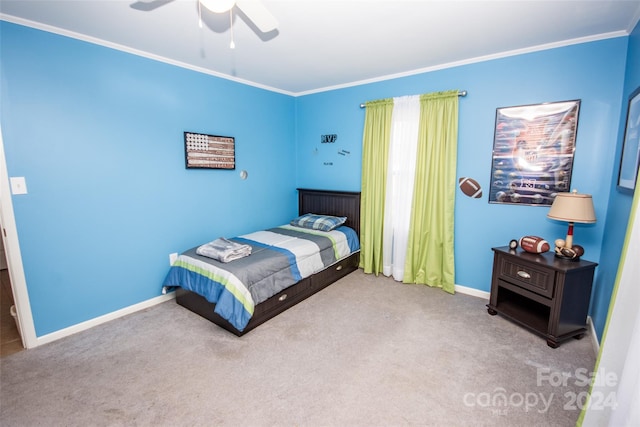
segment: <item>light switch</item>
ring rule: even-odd
[[[27,194],[27,189],[26,182],[24,177],[10,177],[11,190],[13,195],[26,194]]]

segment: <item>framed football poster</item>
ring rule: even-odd
[[[551,205],[557,193],[569,191],[570,187],[577,130],[580,100],[567,101],[501,108],[496,109],[496,115],[489,198],[489,203],[547,206]]]

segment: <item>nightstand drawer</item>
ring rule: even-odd
[[[502,278],[523,288],[544,296],[549,298],[553,297],[555,278],[555,273],[551,270],[547,269],[545,270],[533,268],[527,264],[523,264],[516,262],[512,262],[510,258],[503,257],[499,273]]]

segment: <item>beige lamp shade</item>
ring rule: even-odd
[[[547,216],[552,219],[569,222],[584,223],[596,223],[596,218],[591,195],[578,193],[575,189],[574,192],[558,193],[556,196]]]

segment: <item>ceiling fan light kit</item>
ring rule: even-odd
[[[204,6],[209,10],[215,13],[223,13],[228,11],[233,8],[235,4],[235,0],[200,0],[200,3]]]
[[[197,0],[198,22],[199,27],[203,29],[202,10],[203,5],[209,12],[220,14],[229,12],[231,15],[235,6],[240,12],[254,24],[258,31],[265,33],[277,30],[278,25],[278,21],[262,3],[260,0]],[[165,4],[172,2],[176,0],[139,0],[131,5],[132,8],[144,11],[150,11]],[[233,28],[233,22],[231,22],[231,28]]]

